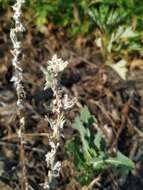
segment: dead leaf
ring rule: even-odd
[[[1,58],[0,61],[0,74],[6,73],[8,69],[7,67],[6,60],[3,58]]]
[[[134,60],[130,62],[129,66],[131,70],[143,68],[143,60],[141,59],[134,59]]]
[[[78,37],[76,41],[75,42],[75,47],[78,49],[80,49],[84,47],[87,41],[87,39],[82,37]]]

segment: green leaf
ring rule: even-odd
[[[80,175],[78,176],[77,177],[80,182],[80,183],[84,185],[89,183],[92,178],[94,177],[95,171],[103,171],[111,167],[114,172],[122,172],[127,175],[130,170],[134,168],[134,164],[133,161],[128,158],[120,152],[118,151],[114,156],[108,153],[107,147],[104,143],[104,147],[102,146],[104,141],[103,137],[102,139],[102,134],[100,130],[94,133],[91,129],[89,120],[93,117],[95,122],[96,120],[94,117],[89,111],[87,107],[84,107],[81,111],[80,115],[75,118],[73,126],[79,132],[79,136],[76,136],[71,140],[66,143],[66,148],[69,153],[74,156],[74,162],[77,168],[80,172]]]
[[[128,27],[126,28],[122,27],[118,28],[121,30],[121,34],[120,37],[121,39],[126,38],[126,39],[131,38],[137,37],[139,35],[137,33],[132,30],[132,27]]]
[[[80,115],[80,120],[84,123],[88,125],[89,128],[92,124],[97,122],[96,118],[91,114],[87,106],[86,106],[81,110]]]
[[[80,115],[81,122],[82,120],[84,123],[88,123],[88,120],[92,117],[90,112],[89,111],[88,107],[86,106],[81,110]]]
[[[120,152],[118,151],[115,157],[109,156],[111,155],[106,154],[103,152],[101,152],[99,157],[93,159],[92,164],[93,162],[93,167],[98,170],[102,170],[107,168],[108,166],[109,168],[109,164],[111,166],[127,168],[129,170],[133,169],[135,166],[135,165],[132,160],[131,160],[124,155]]]
[[[37,26],[37,27],[41,27],[42,25],[46,23],[47,19],[46,21],[46,17],[44,17],[38,16],[35,21],[35,22]]]
[[[126,80],[127,76],[127,67],[126,69],[127,62],[126,61],[122,59],[123,60],[121,60],[115,64],[109,64],[110,67],[117,72],[118,75],[124,80]]]
[[[100,151],[101,147],[102,134],[100,130],[98,130],[95,136],[94,140],[94,144]]]
[[[79,117],[76,117],[73,125],[74,128],[77,129],[80,134],[80,136],[82,143],[85,156],[87,160],[90,159],[91,159],[90,151],[89,151],[90,149],[89,144],[87,139],[89,139],[86,137],[90,137],[90,134],[89,129],[84,127],[82,122]]]
[[[120,152],[118,150],[117,155],[117,156],[115,160],[115,165],[118,166],[119,165],[127,167],[129,169],[133,169],[135,166],[134,162],[130,159],[124,155]]]
[[[66,151],[73,155],[74,159],[74,162],[77,168],[78,167],[80,169],[82,169],[84,166],[85,161],[83,155],[80,150],[80,141],[78,137],[76,137],[72,139],[67,141],[64,148],[65,148]]]

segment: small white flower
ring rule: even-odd
[[[52,72],[57,73],[61,72],[67,67],[68,63],[67,61],[63,61],[60,57],[59,59],[56,54],[54,55],[53,55],[52,59],[48,61],[48,65],[49,64],[47,68],[48,71]]]

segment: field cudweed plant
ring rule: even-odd
[[[50,124],[50,126],[53,132],[52,136],[50,136],[50,140],[49,144],[51,147],[51,151],[46,154],[46,159],[47,167],[49,168],[48,177],[48,181],[45,182],[44,188],[50,190],[56,187],[57,185],[57,179],[59,176],[59,174],[61,166],[61,162],[57,160],[56,156],[60,145],[60,139],[63,134],[63,127],[65,122],[64,113],[67,109],[71,108],[75,103],[76,99],[70,100],[69,99],[67,94],[62,95],[63,91],[60,84],[61,79],[61,75],[64,69],[67,67],[68,63],[67,61],[63,61],[63,60],[57,57],[57,55],[54,55],[50,61],[48,61],[48,65],[46,69],[42,68],[43,72],[45,75],[45,79],[46,81],[44,90],[50,87],[53,91],[54,99],[52,102],[51,111],[56,117],[54,119],[48,118],[47,118]]]

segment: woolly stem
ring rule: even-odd
[[[21,11],[22,6],[25,2],[25,0],[16,0],[15,4],[12,7],[14,12],[13,17],[13,19],[15,23],[15,27],[11,29],[10,33],[10,37],[13,45],[13,49],[11,52],[13,56],[12,63],[12,65],[14,69],[14,73],[12,78],[11,80],[12,82],[13,80],[16,91],[17,97],[17,105],[19,120],[19,128],[17,133],[20,140],[20,144],[19,148],[20,150],[20,158],[22,169],[21,185],[21,189],[24,190],[28,190],[28,184],[26,174],[25,154],[24,142],[24,138],[23,135],[25,126],[24,107],[25,93],[23,84],[22,83],[23,79],[23,75],[22,73],[23,71],[20,64],[21,46],[21,41],[19,41],[19,34],[23,32],[24,31],[24,27],[21,21],[21,19],[22,9]]]
[[[52,190],[58,185],[57,180],[59,176],[60,171],[61,167],[61,161],[58,161],[57,156],[58,149],[60,145],[60,139],[62,135],[64,123],[65,123],[64,114],[65,110],[73,106],[75,102],[75,100],[70,101],[68,98],[67,94],[63,95],[64,92],[62,90],[61,83],[60,85],[61,74],[68,64],[67,60],[65,62],[61,59],[56,56],[58,55],[54,55],[50,61],[48,61],[48,64],[47,69],[42,69],[45,75],[46,79],[45,89],[50,87],[53,90],[54,98],[52,102],[51,111],[54,115],[55,117],[52,119],[48,119],[48,120],[53,131],[49,144],[51,147],[51,151],[46,154],[46,158],[47,166],[49,169],[48,176],[48,180],[44,187],[45,189]]]

